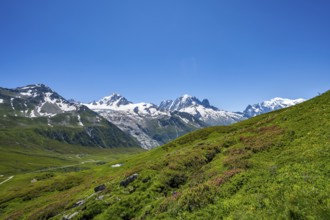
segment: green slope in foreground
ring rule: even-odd
[[[0,211],[2,219],[60,219],[64,217],[72,219],[271,219],[330,219],[330,91],[320,96],[293,107],[262,115],[227,127],[211,127],[188,134],[159,148],[87,170],[76,172],[45,172],[16,176],[0,186]],[[136,179],[125,186],[120,185],[121,181],[134,174],[138,174]],[[105,183],[105,190],[94,193],[94,187]],[[115,163],[121,163],[122,167],[110,167]],[[31,183],[32,178],[39,180]]]

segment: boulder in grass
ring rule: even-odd
[[[128,177],[120,182],[120,186],[126,187],[138,177],[138,174],[136,173]]]
[[[106,188],[105,184],[101,184],[103,185],[100,185],[94,188],[95,193],[96,192],[103,191],[105,188],[106,190]]]

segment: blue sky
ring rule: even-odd
[[[277,96],[291,98],[309,98],[330,89],[330,1],[312,0],[204,0],[112,0],[98,1],[70,0],[28,0],[0,0],[0,86],[11,88],[34,83],[42,83],[46,84],[65,97],[86,102],[99,99],[114,92],[120,93],[133,102],[143,101],[158,104],[163,99],[172,99],[187,93],[200,98],[208,98],[212,104],[223,109],[236,111],[245,109],[246,105],[262,101]]]

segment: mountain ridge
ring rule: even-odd
[[[85,106],[76,104],[70,102],[48,87],[43,84],[34,84],[12,89],[0,88],[0,127],[6,131],[15,133],[16,128],[21,129],[22,133],[27,132],[32,132],[34,136],[41,136],[47,140],[54,140],[63,143],[74,145],[105,148],[110,147],[121,147],[138,146],[138,142],[122,131],[110,122]],[[9,141],[15,144],[15,137],[12,139],[8,138],[2,136],[2,141]]]

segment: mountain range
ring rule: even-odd
[[[247,107],[243,112],[244,117],[248,118],[256,116],[262,114],[272,111],[277,110],[283,108],[289,107],[300,103],[305,101],[306,100],[301,98],[297,99],[292,99],[280,98],[276,97],[268,101],[266,101],[256,104],[252,105],[248,105]]]
[[[115,93],[111,95],[90,103],[81,103],[77,101],[67,100],[45,85],[41,84],[34,84],[14,89],[0,88],[0,127],[5,128],[11,128],[19,126],[29,128],[33,127],[37,134],[54,140],[71,144],[77,144],[85,146],[105,147],[126,146],[140,146],[145,149],[150,149],[168,142],[191,131],[206,127],[217,125],[228,125],[260,114],[294,105],[303,102],[305,99],[297,99],[293,100],[280,98],[276,98],[258,104],[250,105],[242,112],[232,112],[219,109],[211,105],[207,99],[200,100],[194,96],[184,95],[174,100],[166,100],[157,105],[150,103],[134,103]]]
[[[98,100],[90,103],[82,104],[95,111],[127,133],[135,137],[143,148],[150,149],[168,142],[188,132],[204,127],[219,125],[227,125],[244,120],[248,118],[275,110],[288,107],[300,103],[305,99],[293,99],[275,98],[258,104],[250,105],[242,112],[232,112],[219,109],[211,105],[206,98],[201,101],[197,98],[186,94],[174,100],[170,100],[162,101],[158,106],[151,103],[133,103],[129,101],[124,97],[116,93]]]

